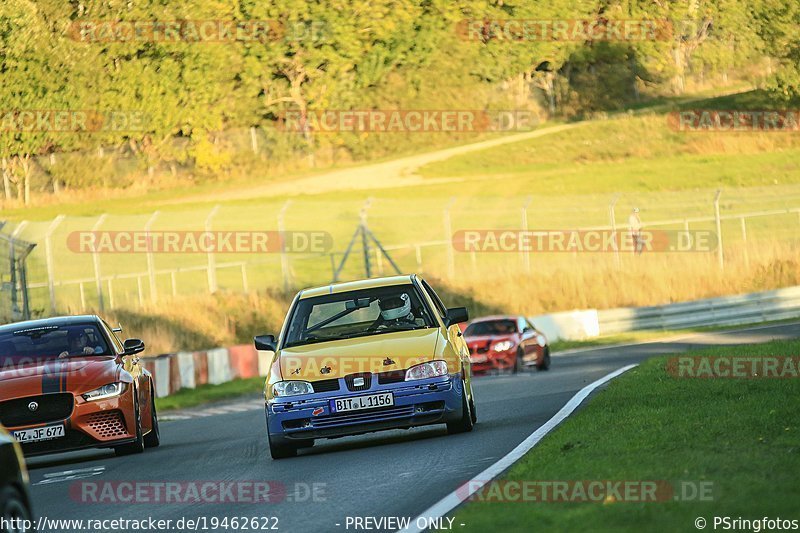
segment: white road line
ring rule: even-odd
[[[105,470],[104,466],[91,468],[70,470],[61,472],[45,473],[42,480],[32,484],[36,486],[70,481],[91,477],[103,474]]]
[[[491,466],[463,485],[443,498],[411,521],[409,527],[399,531],[406,532],[421,532],[425,530],[417,527],[417,522],[428,523],[426,519],[442,517],[457,507],[487,483],[502,473],[517,461],[531,449],[546,435],[565,419],[596,389],[612,379],[637,366],[637,364],[632,364],[623,367],[601,378],[586,386],[577,393],[550,419],[535,431],[514,449]]]

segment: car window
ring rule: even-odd
[[[464,333],[465,336],[498,335],[509,335],[515,333],[517,330],[516,322],[514,320],[506,319],[500,320],[483,320],[478,322],[474,322],[467,327]]]
[[[333,294],[299,300],[293,310],[286,336],[284,347],[390,332],[433,327],[434,323],[427,305],[414,285],[404,284],[378,288]]]
[[[0,366],[26,360],[54,358],[61,356],[100,355],[113,355],[105,338],[96,324],[74,324],[61,326],[45,326],[33,328],[22,328],[0,333]]]

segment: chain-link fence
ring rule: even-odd
[[[246,293],[270,288],[291,289],[363,277],[367,268],[372,276],[404,272],[417,272],[443,280],[529,277],[545,283],[564,270],[584,274],[601,268],[624,269],[651,267],[669,271],[707,262],[710,270],[732,267],[755,268],[762,255],[770,253],[770,245],[786,256],[800,246],[800,187],[777,194],[772,189],[723,192],[721,200],[713,190],[700,193],[666,192],[619,196],[613,194],[546,198],[526,195],[504,196],[459,196],[419,197],[414,194],[318,200],[311,198],[264,198],[255,202],[206,204],[191,208],[139,214],[113,214],[88,217],[60,216],[55,219],[15,223],[13,234],[39,244],[28,261],[29,307],[33,316],[168,304],[171,297],[223,292]],[[549,230],[598,229],[627,231],[632,207],[638,207],[645,228],[672,231],[707,231],[714,238],[710,252],[654,255],[649,258],[609,253],[530,253],[520,249],[511,253],[478,253],[460,249],[454,237],[462,230]],[[321,252],[294,246],[289,250],[272,247],[261,253],[245,242],[244,249],[231,248],[208,252],[198,249],[131,250],[129,244],[140,237],[179,238],[182,246],[205,232],[230,232],[248,237],[257,232],[313,238],[315,232],[328,235],[327,247]],[[355,232],[363,221],[375,242]],[[12,309],[11,294],[3,291],[4,306]],[[99,245],[97,249],[82,246],[84,237]],[[352,251],[347,261],[342,261],[347,249]],[[22,301],[17,291],[17,306],[22,310]],[[368,254],[362,253],[366,239]]]
[[[0,321],[9,322],[27,319],[31,317],[31,311],[28,287],[28,274],[27,262],[30,254],[36,245],[1,231],[6,224],[0,220]]]

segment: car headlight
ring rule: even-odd
[[[445,361],[437,360],[416,365],[407,370],[405,378],[406,381],[423,379],[445,375],[449,372]]]
[[[542,335],[541,334],[537,334],[536,336],[536,340],[537,344],[541,347],[545,347],[547,343],[547,342],[546,338]]]
[[[497,343],[492,346],[492,350],[500,352],[510,350],[514,345],[512,341],[507,340],[505,341],[501,341]]]
[[[81,396],[87,401],[95,401],[115,397],[120,395],[126,390],[126,384],[121,382],[115,382],[85,393]]]
[[[313,387],[309,382],[301,381],[281,381],[273,384],[273,393],[275,397],[280,397],[293,396],[313,393]]]

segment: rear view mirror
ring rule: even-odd
[[[142,352],[145,348],[145,344],[142,340],[134,338],[130,338],[125,340],[123,344],[124,348],[124,355],[131,355],[136,354]]]
[[[346,309],[350,311],[355,309],[368,308],[370,305],[370,298],[361,298],[359,299],[345,301],[345,305]]]
[[[276,352],[276,341],[274,335],[260,335],[255,337],[254,338],[254,344],[256,349],[259,350],[271,351]]]
[[[469,320],[468,311],[466,307],[447,308],[447,310],[445,322],[448,327],[455,324],[466,322]]]

